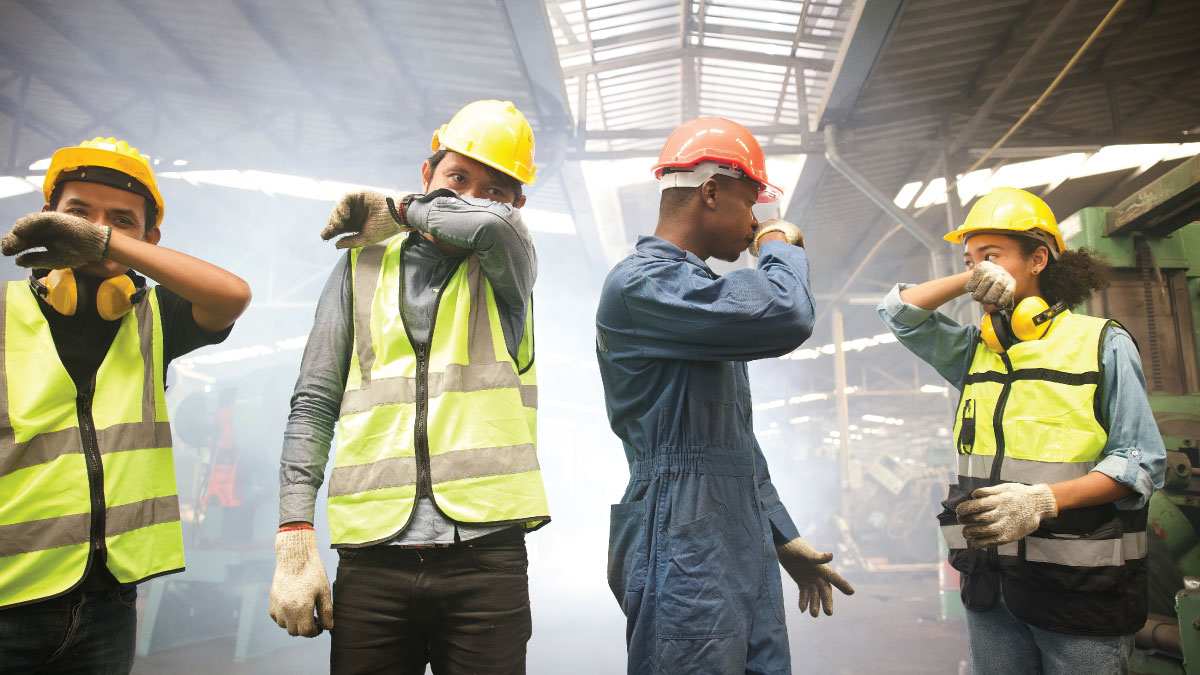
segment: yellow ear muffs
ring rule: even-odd
[[[1039,297],[1028,297],[1021,301],[1012,312],[1011,324],[1012,332],[1017,339],[1024,341],[1038,340],[1044,338],[1051,327],[1053,318],[1065,310],[1065,305],[1061,302],[1057,303],[1052,307],[1047,304],[1045,300]]]
[[[991,312],[983,318],[981,326],[982,339],[996,353],[1004,353],[1018,341],[1031,341],[1043,339],[1050,329],[1054,318],[1066,309],[1064,303],[1060,302],[1051,307],[1040,297],[1032,296],[1022,300],[1011,313],[1011,319],[1002,312]]]
[[[45,278],[37,279],[32,273],[29,278],[30,287],[36,295],[62,315],[71,316],[86,306],[88,294],[80,288],[86,288],[85,283],[76,277],[71,269],[58,269],[50,272]],[[120,318],[132,309],[144,296],[146,292],[144,281],[138,283],[129,275],[122,274],[102,281],[96,293],[96,306],[98,315],[105,320],[112,321]]]
[[[47,276],[39,279],[31,273],[28,281],[35,294],[59,313],[66,316],[73,316],[79,308],[78,303],[79,296],[75,277],[72,269],[59,269],[50,271]]]
[[[99,286],[96,297],[96,309],[101,318],[107,321],[112,321],[121,317],[133,308],[133,298],[138,291],[132,279],[128,276],[122,274],[105,280]]]
[[[982,338],[989,348],[997,353],[1004,354],[1014,343],[1011,328],[1007,316],[999,311],[986,314],[983,318],[981,326]]]

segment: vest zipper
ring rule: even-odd
[[[92,413],[92,403],[95,387],[94,377],[83,392],[79,392],[77,399],[77,412],[83,450],[87,467],[92,511],[90,537],[92,550],[102,565],[105,561],[106,548],[104,535],[106,511],[103,487],[104,483],[103,470]]]
[[[430,462],[427,433],[428,415],[428,388],[429,344],[424,344],[414,345],[417,359],[417,401],[415,446],[418,475],[417,498],[427,495],[432,496],[432,490],[430,472]],[[432,326],[430,334],[432,339]]]
[[[1012,364],[1007,354],[1000,355],[1006,369],[1005,378],[1002,384],[1002,389],[997,399],[993,416],[993,432],[995,440],[995,457],[990,476],[990,484],[994,485],[999,482],[1003,460],[1005,455],[1005,441],[1003,433],[1003,413],[1010,393],[1012,381]]]
[[[414,446],[417,469],[417,487],[415,497],[429,496],[433,500],[429,450],[427,433],[428,419],[428,400],[429,354],[434,337],[438,310],[447,285],[457,271],[458,267],[444,280],[437,294],[427,342],[419,343],[414,340],[407,322],[404,259],[410,241],[406,238],[402,243],[399,259],[399,308],[406,336],[416,354],[417,362],[417,373],[416,412]],[[467,261],[464,257],[459,267]]]
[[[1003,414],[1011,388],[1012,380],[1012,364],[1007,354],[999,354],[1006,370],[1001,392],[997,398],[993,416],[993,433],[995,441],[995,454],[992,469],[990,475],[989,485],[995,485],[999,483],[1005,451],[1005,441],[1003,433]],[[1000,569],[998,547],[992,547],[987,550],[988,565],[993,569]]]

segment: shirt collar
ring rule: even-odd
[[[648,235],[639,236],[636,246],[638,252],[649,256],[676,261],[684,261],[700,268],[713,279],[717,277],[703,260],[699,259],[694,253],[682,249],[660,237]]]

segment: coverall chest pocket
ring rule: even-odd
[[[726,637],[735,634],[737,624],[733,606],[728,595],[731,562],[726,550],[727,524],[721,512],[715,510],[694,521],[668,530],[664,543],[665,574],[658,597],[656,616],[656,632],[659,639],[700,639]]]
[[[646,522],[646,502],[642,500],[633,502],[614,504],[610,507],[610,529],[609,554],[607,575],[610,589],[624,611],[626,605],[626,593],[643,591],[646,582],[648,562],[648,530]]]

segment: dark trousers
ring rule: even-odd
[[[127,586],[110,590],[86,592],[77,590],[62,596],[18,607],[0,610],[0,675],[126,675],[132,670],[136,637],[136,586]]]
[[[524,542],[519,533],[515,537],[489,535],[474,546],[469,542],[446,548],[411,548],[383,545],[339,551],[340,558],[333,590],[334,614],[330,666],[333,675],[368,674],[422,675],[428,662],[436,675],[517,675],[525,673],[525,646],[532,633],[528,586],[528,560]]]

